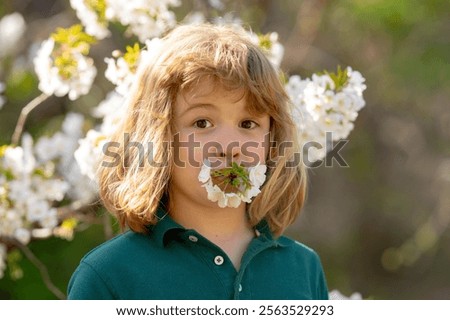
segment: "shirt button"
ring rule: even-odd
[[[197,242],[198,240],[198,238],[197,237],[193,235],[189,235],[189,237],[188,237],[191,242]]]
[[[242,290],[242,286],[240,283],[239,286],[238,291],[241,292]]]
[[[218,265],[222,265],[224,261],[224,258],[221,256],[219,255],[215,257],[214,260],[215,264]]]

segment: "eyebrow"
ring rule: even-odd
[[[183,111],[180,115],[181,118],[183,116],[190,111],[197,109],[217,109],[217,108],[214,104],[206,103],[196,103],[188,106],[186,110]]]

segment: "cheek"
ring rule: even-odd
[[[196,139],[193,134],[185,134],[181,133],[175,137],[173,145],[174,147],[174,165],[183,168],[201,168],[203,160],[202,149],[202,143]]]
[[[269,152],[269,137],[265,138],[263,135],[253,138],[255,139],[248,140],[242,144],[241,153],[241,158],[244,166],[255,166],[259,164],[265,164],[266,162],[267,156]]]

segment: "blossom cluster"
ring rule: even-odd
[[[159,36],[176,25],[176,19],[175,14],[168,8],[178,6],[182,3],[178,0],[154,0],[150,1],[146,0],[70,0],[72,8],[76,11],[78,17],[86,29],[86,32],[100,39],[102,39],[110,35],[108,28],[109,22],[118,22],[127,27],[127,34],[137,36],[140,42],[144,43],[146,40]]]
[[[81,114],[73,113],[69,113],[65,118],[59,131],[50,136],[43,136],[38,139],[35,145],[34,150],[38,164],[44,164],[50,162],[55,163],[56,168],[55,173],[62,177],[70,186],[66,196],[73,201],[79,201],[86,203],[93,199],[96,194],[96,186],[92,184],[89,178],[85,174],[82,169],[75,160],[75,152],[79,146],[79,140],[84,137],[83,127],[85,119]],[[91,155],[86,155],[86,160],[90,159]]]
[[[348,67],[344,70],[338,69],[337,73],[314,74],[311,78],[303,79],[296,75],[290,77],[286,85],[286,89],[294,106],[292,113],[294,121],[297,125],[301,139],[303,144],[310,142],[318,143],[321,147],[308,149],[307,159],[313,162],[324,158],[327,152],[326,143],[332,141],[326,141],[326,136],[327,132],[332,132],[333,141],[346,138],[354,127],[353,122],[356,120],[359,110],[364,107],[365,103],[362,92],[366,89],[365,80],[359,72]]]
[[[87,56],[91,44],[95,43],[95,39],[82,31],[81,25],[76,25],[66,29],[60,28],[48,39],[43,42],[40,47],[34,60],[35,71],[39,79],[39,89],[44,93],[48,95],[55,95],[61,97],[68,94],[70,100],[76,100],[79,96],[87,94],[91,87],[97,72],[93,59]]]
[[[213,202],[217,202],[220,208],[231,207],[236,208],[243,202],[250,203],[254,197],[260,193],[260,187],[265,183],[267,166],[260,164],[253,167],[244,167],[233,162],[231,167],[216,169],[212,169],[208,160],[206,159],[199,174],[198,178],[207,192],[208,199]]]
[[[94,185],[90,184],[90,180],[82,173],[74,158],[74,152],[78,145],[78,141],[83,135],[84,116],[74,113],[69,113],[63,121],[61,130],[50,136],[43,136],[34,143],[30,135],[26,133],[23,137],[21,146],[11,146],[7,145],[0,147],[0,218],[2,222],[0,226],[0,237],[12,238],[26,245],[32,237],[48,237],[53,235],[69,239],[73,237],[75,223],[71,218],[60,223],[57,211],[62,200],[77,201],[87,204],[95,196],[97,191]],[[6,246],[0,243],[0,278],[2,278],[6,259]]]
[[[23,136],[22,146],[3,146],[0,150],[0,219],[2,222],[0,226],[0,237],[6,237],[13,238],[24,244],[28,243],[32,235],[32,230],[38,228],[52,229],[58,224],[57,213],[54,203],[62,200],[69,188],[69,183],[61,179],[55,177],[55,165],[51,162],[47,162],[40,165],[36,159],[33,148],[33,142],[31,136],[27,134]]]
[[[147,63],[155,57],[161,46],[162,40],[158,38],[153,38],[155,39],[145,41],[145,45],[142,49],[138,43],[136,43],[132,46],[127,46],[125,54],[117,50],[113,51],[113,58],[105,58],[105,62],[107,63],[107,68],[105,72],[105,77],[114,84],[116,85],[115,91],[124,96],[129,92],[136,76],[139,65],[144,61]]]

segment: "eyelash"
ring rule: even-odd
[[[244,120],[240,123],[240,127],[246,129],[250,130],[255,128],[259,126],[260,125],[256,122],[252,120]],[[212,126],[211,121],[210,121],[206,119],[199,119],[195,121],[194,121],[193,125],[195,128],[202,129],[206,129],[210,127],[211,126],[203,127],[198,126],[198,122],[202,121],[206,121],[207,122]],[[251,122],[254,126],[250,128],[246,128],[242,127],[242,123],[244,123],[245,122]]]
[[[255,126],[251,128],[245,128],[243,129],[248,129],[250,130],[255,128],[259,126],[260,125],[256,122],[252,120],[244,120],[241,122],[241,126],[242,128],[242,123],[245,122],[249,121],[250,122]]]
[[[193,124],[194,127],[200,129],[206,129],[210,127],[206,127],[204,128],[200,127],[196,124],[199,124],[197,123],[201,121],[205,121],[209,122],[209,125],[210,123],[212,127],[211,121],[210,121],[206,119],[197,119],[199,120],[195,120]]]

